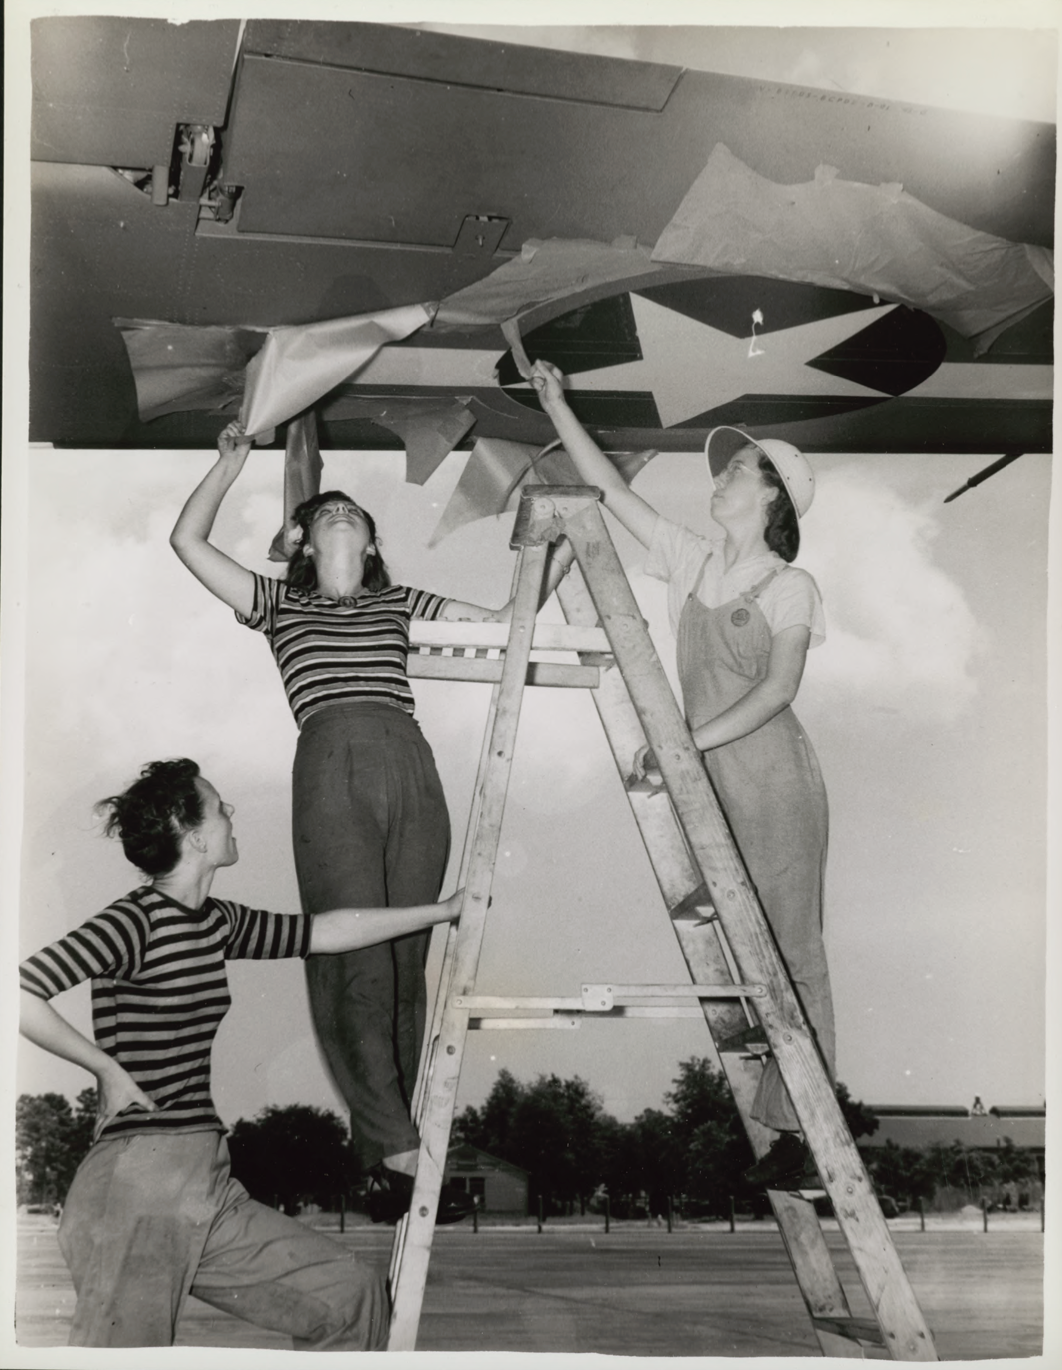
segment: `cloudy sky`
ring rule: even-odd
[[[827,604],[829,641],[812,655],[797,707],[823,762],[832,809],[827,938],[838,1010],[839,1072],[856,1096],[877,1103],[1034,1104],[1044,1099],[1045,665],[1049,459],[1031,454],[946,508],[941,500],[990,458],[818,457],[819,495],[806,522],[804,564],[817,576]],[[8,842],[22,820],[21,953],[31,952],[136,883],[119,849],[99,836],[91,804],[128,782],[146,759],[191,753],[235,808],[242,863],[218,877],[216,892],[277,909],[297,907],[288,843],[288,780],[295,733],[267,647],[188,577],[165,542],[178,508],[211,459],[196,453],[29,452],[9,425],[7,519],[25,524],[25,560],[6,546],[7,644],[25,628],[24,698],[15,656],[6,656],[5,722],[8,757],[16,757],[25,719],[25,788],[7,787]],[[501,991],[573,993],[581,979],[679,979],[684,975],[589,700],[560,690],[528,698],[480,979]],[[916,101],[1054,119],[1054,46],[1017,30],[942,39],[930,31],[581,30],[532,38]],[[505,521],[484,520],[425,550],[465,458],[455,453],[424,488],[404,484],[401,453],[330,455],[327,481],[345,486],[376,513],[395,578],[485,603],[505,600],[513,567]],[[481,1102],[502,1063],[526,1080],[542,1070],[583,1075],[620,1119],[660,1104],[678,1060],[710,1050],[695,1023],[586,1025],[580,1032],[475,1037],[460,1102]],[[217,1103],[228,1122],[271,1103],[336,1104],[311,1038],[299,966],[234,966],[235,1003],[216,1050]],[[475,746],[488,701],[484,686],[420,683],[418,714],[435,751],[459,832],[472,794]],[[237,557],[260,569],[280,512],[280,454],[255,454],[218,523],[219,541]],[[657,457],[635,487],[664,512],[704,528],[708,484],[699,455]],[[666,662],[673,658],[661,587],[643,577],[641,550],[623,535],[617,542]],[[87,1078],[24,1047],[18,1088],[77,1093]],[[87,1023],[87,991],[61,1001],[76,1022]]]
[[[832,815],[827,937],[838,1005],[841,1076],[858,1096],[880,1102],[1035,1103],[1043,1099],[1044,643],[1049,460],[1031,454],[950,506],[941,503],[984,459],[818,457],[819,494],[805,524],[803,564],[816,575],[826,600],[831,635],[811,656],[798,707],[826,770]],[[235,807],[241,865],[219,875],[215,891],[277,909],[297,907],[288,843],[288,777],[295,733],[265,641],[244,629],[182,569],[165,540],[182,501],[212,458],[204,454],[33,451],[30,471],[23,950],[30,951],[136,882],[116,845],[99,838],[91,804],[124,784],[147,758],[192,753]],[[574,993],[581,979],[681,979],[681,965],[590,704],[575,692],[548,691],[529,697],[503,837],[481,980],[501,992]],[[330,454],[326,481],[349,489],[376,513],[396,578],[485,603],[506,599],[513,563],[506,518],[462,528],[430,552],[424,548],[466,458],[455,453],[424,488],[405,484],[402,454]],[[678,1059],[709,1049],[696,1024],[641,1024],[586,1025],[578,1034],[483,1034],[475,1040],[462,1100],[479,1103],[502,1062],[524,1079],[545,1068],[587,1077],[620,1118],[659,1103]],[[308,1028],[299,966],[233,967],[237,1001],[216,1051],[219,1106],[230,1121],[272,1102],[333,1102]],[[418,682],[418,714],[437,755],[457,827],[467,812],[487,687]],[[261,452],[249,463],[218,524],[219,542],[258,569],[279,519],[280,453]],[[706,528],[707,479],[700,456],[661,455],[635,486],[663,512]],[[642,550],[622,533],[617,540],[666,662],[674,660],[661,586],[641,574]],[[77,1073],[27,1049],[25,1089],[73,1088]]]

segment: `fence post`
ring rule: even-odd
[[[608,1194],[606,1193],[604,1197],[605,1209],[605,1232],[607,1235],[610,1231],[610,1199]]]
[[[673,1230],[673,1202],[672,1197],[669,1193],[667,1200],[667,1229],[670,1234]]]
[[[986,1234],[988,1231],[988,1203],[987,1198],[982,1197],[981,1204],[983,1219],[983,1230]]]
[[[538,1197],[537,1208],[537,1229],[540,1234],[543,1229],[543,1199],[541,1193]]]
[[[346,1200],[345,1192],[340,1194],[340,1217],[339,1230],[341,1234],[345,1232],[345,1222]]]
[[[474,1207],[473,1208],[473,1232],[478,1233],[479,1228],[478,1224],[479,1210],[479,1195],[475,1195],[473,1198]]]
[[[924,1200],[920,1195],[918,1199],[918,1204],[920,1220],[920,1228],[923,1233],[925,1232],[925,1219]]]

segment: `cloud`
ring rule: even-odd
[[[261,738],[285,727],[286,704],[264,641],[237,626],[228,610],[195,582],[168,547],[168,534],[183,498],[198,477],[199,469],[152,466],[134,501],[123,494],[121,456],[79,454],[79,461],[95,467],[82,486],[81,502],[31,500],[32,546],[50,537],[49,556],[35,559],[29,583],[27,737],[32,756],[39,759],[61,748],[63,767],[30,767],[37,784],[62,786],[67,765],[87,769],[106,764],[113,781],[154,755],[190,754],[205,762],[209,756],[240,755],[253,775],[267,773],[279,748],[263,747]],[[252,520],[241,541],[258,546],[261,561],[278,518],[279,502],[252,493],[264,470],[249,480],[251,500],[232,517]]]
[[[52,532],[52,552],[35,567],[30,581],[28,738],[33,799],[47,808],[62,801],[71,771],[90,774],[99,792],[115,787],[150,757],[188,754],[230,787],[272,787],[286,797],[296,732],[266,639],[247,630],[182,567],[168,545],[168,534],[184,498],[210,464],[203,454],[176,454],[171,462],[131,463],[126,454],[81,454],[76,488],[72,485],[69,454],[49,454],[37,472],[30,506],[35,541]],[[513,567],[508,526],[492,521],[433,554],[420,535],[437,515],[438,494],[404,483],[401,459],[360,454],[330,461],[326,479],[358,490],[377,513],[395,573],[413,583],[492,605],[505,599]],[[533,809],[570,811],[592,802],[598,777],[607,781],[612,764],[594,711],[581,690],[529,690],[525,696],[511,794]],[[418,717],[435,753],[459,824],[471,795],[489,698],[487,686],[417,682]],[[280,454],[255,452],[240,478],[239,497],[227,499],[216,522],[216,541],[242,563],[275,576],[282,569],[264,557],[280,518]]]
[[[190,754],[225,780],[286,791],[295,730],[266,641],[247,630],[182,568],[166,542],[176,511],[210,460],[200,454],[147,464],[142,454],[81,454],[74,487],[67,454],[43,454],[31,503],[32,546],[50,553],[35,559],[30,584],[27,732],[32,789],[45,804],[59,801],[71,766],[104,792],[149,757]],[[827,603],[828,643],[810,657],[806,694],[830,708],[839,700],[935,720],[952,720],[968,707],[977,688],[973,668],[982,638],[959,587],[932,560],[936,521],[924,505],[911,505],[865,467],[822,471],[816,504],[806,520],[804,565],[818,578]],[[451,547],[428,553],[417,534],[431,523],[438,494],[405,484],[392,454],[379,462],[359,456],[354,472],[344,458],[329,478],[370,490],[384,530],[400,530],[394,558],[411,582],[493,605],[504,599],[512,565],[506,528],[478,524]],[[612,780],[612,762],[591,702],[573,690],[531,690],[526,694],[511,795],[534,810],[572,812],[591,804]],[[471,792],[489,697],[486,687],[420,682],[417,712],[459,814]],[[256,453],[241,477],[241,498],[227,501],[218,520],[218,541],[246,564],[274,573],[264,555],[280,517],[280,454]],[[631,580],[669,675],[674,679],[674,648],[666,623],[664,587],[634,570]]]
[[[805,520],[800,563],[816,577],[826,604],[828,634],[826,643],[809,657],[809,679],[818,693],[933,721],[952,722],[968,709],[977,693],[976,660],[987,643],[959,585],[934,561],[933,546],[940,526],[927,503],[910,503],[870,469],[849,468],[820,472],[815,503]]]

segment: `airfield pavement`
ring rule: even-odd
[[[642,1223],[614,1223],[607,1235],[600,1219],[537,1226],[465,1225],[437,1229],[420,1327],[418,1351],[589,1352],[630,1356],[815,1356],[820,1354],[774,1222],[740,1223],[733,1234],[725,1223],[678,1225],[674,1231]],[[987,1234],[977,1212],[944,1223],[930,1214],[924,1233],[911,1217],[890,1223],[897,1248],[933,1334],[940,1360],[963,1360],[1039,1356],[1042,1336],[1044,1243],[1038,1214],[992,1215]],[[19,1216],[16,1316],[19,1348],[64,1346],[75,1297],[49,1217]],[[177,1346],[289,1349],[290,1343],[191,1299],[180,1319]],[[387,1267],[392,1231],[354,1219],[341,1236],[329,1214],[311,1219],[364,1259]],[[868,1311],[865,1297],[836,1223],[822,1224],[855,1315]]]

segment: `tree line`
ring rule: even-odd
[[[552,1215],[601,1210],[606,1194],[613,1217],[666,1213],[669,1202],[688,1217],[726,1216],[732,1200],[740,1211],[766,1212],[766,1196],[743,1178],[754,1159],[725,1076],[705,1057],[681,1062],[661,1109],[645,1109],[630,1123],[617,1122],[585,1080],[543,1074],[525,1084],[503,1068],[481,1108],[468,1106],[454,1121],[452,1143],[465,1142],[528,1172],[530,1210]],[[233,1173],[256,1199],[292,1213],[310,1202],[329,1209],[341,1201],[357,1206],[361,1181],[345,1123],[332,1111],[305,1105],[269,1106],[251,1120],[239,1119],[228,1135]],[[860,1149],[879,1193],[901,1209],[929,1202],[945,1187],[996,1200],[1005,1188],[1025,1188],[1039,1176],[1035,1159],[1008,1140],[992,1151],[964,1147],[960,1142],[917,1148],[894,1145]],[[62,1094],[21,1095],[16,1107],[16,1159],[19,1203],[42,1205],[62,1203],[79,1161],[91,1146],[97,1092],[86,1088],[73,1108]],[[839,1083],[837,1097],[855,1140],[872,1135],[879,1121]]]
[[[766,1195],[743,1178],[754,1158],[725,1076],[704,1057],[680,1062],[679,1071],[664,1099],[664,1109],[645,1109],[630,1123],[621,1123],[605,1111],[600,1099],[580,1077],[567,1080],[544,1074],[524,1085],[503,1068],[482,1108],[469,1107],[455,1120],[454,1137],[526,1169],[529,1176],[529,1203],[546,1214],[581,1213],[600,1206],[607,1193],[610,1211],[617,1218],[641,1212],[666,1213],[669,1200],[689,1216],[726,1216],[732,1199],[740,1208],[766,1211]],[[875,1130],[878,1121],[840,1085],[837,1093],[854,1137]]]

